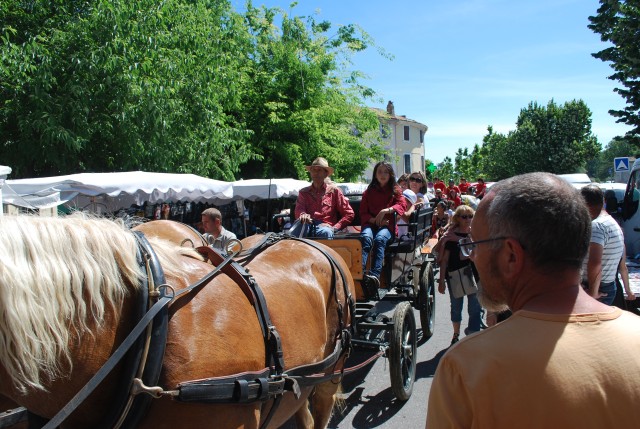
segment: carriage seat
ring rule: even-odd
[[[424,206],[419,210],[414,212],[409,220],[407,234],[400,237],[396,237],[394,241],[388,245],[385,252],[386,254],[409,253],[413,252],[416,248],[421,246],[428,239],[431,226],[431,222],[433,210],[430,206]]]

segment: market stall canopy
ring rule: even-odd
[[[297,197],[298,191],[304,187],[309,186],[309,182],[288,178],[280,178],[276,179],[258,179],[240,180],[232,183],[233,191],[233,198],[237,200],[245,200],[253,201],[267,199]]]
[[[362,195],[369,185],[365,183],[337,183],[336,185],[340,188],[344,195]]]
[[[173,202],[206,202],[214,204],[223,204],[233,200],[233,192],[231,183],[206,178],[191,174],[154,173],[138,171],[133,172],[99,173],[84,173],[53,177],[11,180],[7,180],[2,202],[30,208],[44,208],[66,203],[81,209],[92,204],[107,211],[112,211],[135,204]],[[103,211],[94,207],[95,212]]]

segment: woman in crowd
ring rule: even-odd
[[[424,195],[427,191],[427,182],[424,176],[421,171],[416,171],[409,175],[409,189],[413,191],[416,195],[418,199],[418,202],[424,202]]]
[[[366,270],[368,256],[372,251],[371,269],[365,277],[365,281],[372,286],[379,287],[379,277],[381,273],[386,245],[397,233],[397,227],[394,220],[394,212],[399,218],[405,213],[406,204],[401,188],[397,185],[392,165],[385,161],[375,164],[372,181],[363,194],[360,206],[362,253],[363,274]]]
[[[451,344],[456,343],[459,339],[464,297],[457,298],[453,296],[449,279],[451,273],[470,265],[477,282],[477,273],[471,260],[463,255],[458,244],[459,240],[469,236],[471,221],[474,215],[474,211],[470,206],[462,205],[456,209],[447,231],[436,246],[438,254],[438,261],[440,272],[438,288],[439,293],[445,294],[445,277],[449,286],[449,292],[451,303],[451,318],[454,333]],[[481,307],[477,298],[477,293],[467,295],[469,320],[468,327],[464,330],[466,336],[481,330]]]
[[[441,201],[437,203],[435,212],[432,217],[431,236],[433,237],[437,235],[438,238],[440,238],[444,235],[445,231],[450,219],[450,217],[446,210],[447,205],[445,201]]]

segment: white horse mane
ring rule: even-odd
[[[126,231],[122,223],[104,219],[73,216],[65,218],[24,216],[2,216],[0,220],[0,360],[15,387],[24,393],[29,388],[44,389],[44,383],[61,375],[61,361],[71,365],[71,358],[68,346],[73,335],[89,332],[89,324],[101,325],[107,308],[119,310],[127,293],[127,285],[137,286],[142,275],[136,259],[137,245],[134,235]]]

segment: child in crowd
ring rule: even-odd
[[[406,201],[407,208],[404,214],[399,218],[398,223],[398,236],[401,240],[404,239],[411,239],[408,228],[409,221],[411,217],[415,211],[420,209],[424,203],[419,201],[415,193],[411,189],[407,189],[403,191],[403,195]]]

